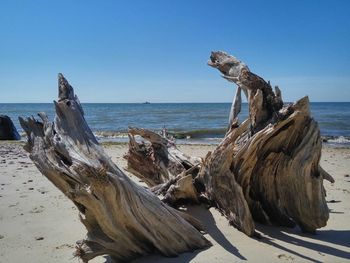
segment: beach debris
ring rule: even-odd
[[[146,182],[154,193],[164,197],[163,201],[174,206],[186,199],[192,202],[199,200],[203,197],[210,203],[217,207],[230,223],[248,235],[253,236],[255,232],[254,222],[292,227],[298,224],[304,232],[313,232],[317,229],[326,225],[329,215],[323,184],[323,179],[333,183],[334,179],[319,164],[322,144],[318,124],[310,115],[308,96],[292,104],[284,105],[280,89],[276,87],[272,90],[270,83],[251,72],[247,66],[236,58],[220,50],[211,54],[208,64],[221,72],[224,78],[239,86],[232,104],[227,133],[221,143],[199,163],[188,162],[186,158],[174,158],[172,152],[175,148],[178,156],[182,155],[175,145],[169,146],[165,138],[157,137],[150,131],[134,128],[129,130],[130,143],[127,158],[129,171]],[[249,118],[241,123],[237,119],[240,109],[240,89],[247,96],[249,109]],[[186,176],[194,164],[198,167],[191,172],[191,181],[180,185],[178,181]],[[135,130],[140,132],[136,133],[144,138],[148,143],[134,141]],[[196,192],[197,196],[193,194],[193,188]],[[180,167],[177,171],[174,167]]]
[[[61,246],[56,246],[55,249],[59,249],[70,248],[74,248],[74,245],[65,243],[66,244],[59,245]]]
[[[129,261],[139,256],[155,253],[167,256],[175,256],[184,252],[207,247],[212,244],[202,235],[203,228],[200,222],[182,211],[174,209],[186,202],[201,203],[216,207],[228,220],[229,224],[234,226],[249,236],[256,236],[255,222],[292,227],[298,224],[303,231],[312,232],[326,225],[329,214],[322,180],[335,181],[319,164],[322,144],[318,124],[310,115],[308,96],[292,104],[284,105],[279,87],[272,90],[270,83],[251,72],[245,64],[224,52],[212,52],[208,64],[221,72],[224,78],[238,86],[231,110],[227,132],[220,144],[203,159],[185,155],[176,146],[174,142],[165,135],[134,127],[129,129],[129,150],[125,157],[128,163],[128,170],[148,185],[150,189],[136,184],[121,170],[108,157],[85,121],[83,109],[71,86],[63,76],[59,73],[59,97],[55,103],[56,117],[52,124],[45,113],[39,113],[40,121],[33,118],[19,118],[21,125],[29,137],[25,148],[39,170],[75,204],[80,213],[80,218],[88,232],[87,239],[77,242],[75,254],[85,262],[99,255],[108,254],[117,261]],[[240,124],[238,120],[241,101],[240,92],[243,91],[248,100],[249,118]],[[141,136],[144,140],[136,141],[135,136]]]
[[[280,260],[281,259],[288,261],[294,261],[294,257],[293,257],[289,255],[284,254],[280,254],[277,256]]]
[[[38,207],[34,207],[31,211],[30,209],[30,213],[41,213],[45,210],[44,207],[45,206],[40,206]]]
[[[127,165],[126,170],[134,174],[140,172],[137,177],[144,181],[150,187],[152,187],[169,181],[173,179],[182,172],[200,163],[202,159],[195,157],[190,157],[179,150],[171,139],[167,138],[165,134],[161,135],[150,130],[130,127],[128,131],[129,139],[129,150],[124,157],[127,161]],[[144,140],[139,143],[135,138],[137,136],[141,136]]]
[[[125,156],[128,165],[127,170],[147,183],[153,192],[161,197],[162,201],[175,207],[184,203],[197,203],[206,199],[208,203],[214,203],[219,208],[220,212],[228,218],[230,223],[248,235],[253,236],[255,232],[254,223],[242,192],[241,188],[237,183],[232,173],[229,172],[229,165],[233,155],[228,146],[226,152],[215,155],[219,158],[214,158],[208,166],[212,171],[203,169],[203,161],[205,164],[207,157],[204,161],[199,158],[190,157],[181,152],[174,144],[169,144],[166,138],[147,129],[129,128],[129,150]],[[134,138],[135,135],[141,136],[146,142],[137,142]],[[226,165],[222,165],[222,160],[226,160]],[[210,174],[208,178],[205,173]],[[198,174],[202,171],[201,175]]]
[[[250,71],[246,64],[242,62],[235,57],[221,51],[213,51],[208,62],[208,65],[219,70],[223,74],[222,77],[231,82],[235,83],[237,86],[237,90],[236,95],[232,104],[229,120],[229,128],[236,118],[237,118],[240,111],[241,99],[240,95],[240,90],[243,90],[248,102],[249,112],[250,128],[253,133],[263,127],[273,119],[278,112],[283,107],[283,103],[280,90],[277,85],[275,88],[275,92],[273,92],[271,85],[263,79]]]
[[[9,116],[5,115],[0,115],[0,140],[20,140],[21,137],[20,136],[12,121]]]
[[[161,254],[167,256],[175,256],[184,252],[207,247],[212,244],[200,232],[204,229],[196,219],[165,204],[155,195],[150,191],[136,184],[120,169],[115,165],[94,136],[85,120],[83,109],[71,86],[61,73],[59,76],[59,92],[58,101],[54,102],[56,113],[55,122],[51,123],[45,113],[39,113],[40,121],[33,118],[19,119],[21,125],[28,136],[28,140],[24,148],[40,171],[45,176],[69,198],[73,201],[80,213],[80,219],[88,231],[87,239],[78,242],[76,255],[86,262],[99,255],[109,254],[116,261],[129,261],[135,258],[152,253]]]
[[[329,212],[325,198],[325,191],[323,185],[323,180],[328,180],[333,184],[334,180],[319,164],[322,144],[318,124],[310,115],[308,96],[304,97],[293,104],[284,105],[279,87],[273,91],[269,82],[254,74],[237,59],[223,51],[212,52],[209,63],[236,84],[246,90],[249,110],[249,118],[240,125],[236,119],[231,125],[222,142],[203,164],[200,172],[208,170],[208,178],[211,178],[211,171],[218,166],[229,166],[229,170],[240,186],[253,218],[258,222],[292,227],[297,223],[305,232],[313,232],[318,228],[325,226],[329,217]],[[226,151],[231,151],[232,157],[228,164],[227,158],[220,158]],[[218,183],[225,184],[222,179]],[[233,198],[230,202],[236,202]],[[239,221],[244,223],[244,219]],[[214,191],[214,195],[218,194]]]

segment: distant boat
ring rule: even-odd
[[[151,104],[151,103],[147,101],[142,104]]]

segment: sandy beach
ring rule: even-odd
[[[321,164],[326,171],[333,175],[336,181],[333,185],[325,180],[328,205],[330,209],[330,218],[326,227],[318,230],[316,235],[304,234],[297,228],[291,229],[278,227],[257,225],[257,230],[262,234],[262,239],[249,238],[229,225],[226,219],[214,208],[208,209],[202,206],[193,206],[188,208],[188,212],[202,221],[207,228],[206,237],[214,244],[210,249],[187,253],[175,258],[165,258],[161,256],[150,256],[136,260],[135,262],[237,262],[245,261],[254,262],[337,262],[350,261],[350,149],[323,147]],[[72,255],[76,241],[83,238],[86,232],[78,217],[78,213],[74,205],[39,172],[22,148],[23,142],[0,142],[0,262],[27,262],[79,262]],[[121,168],[125,167],[126,163],[123,156],[127,149],[127,144],[105,145],[106,151]],[[187,154],[204,157],[208,151],[216,146],[204,145],[179,145],[180,149]],[[90,262],[111,262],[107,257],[99,257]]]

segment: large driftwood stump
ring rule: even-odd
[[[150,191],[132,182],[111,160],[106,154],[93,135],[84,118],[84,113],[78,98],[74,94],[73,89],[60,73],[59,78],[59,95],[58,100],[55,104],[56,114],[55,120],[52,124],[44,113],[39,114],[41,121],[31,118],[25,119],[19,118],[22,126],[29,137],[25,149],[30,153],[30,157],[40,171],[44,175],[70,199],[74,202],[80,212],[80,218],[88,232],[86,238],[78,243],[76,254],[85,262],[99,255],[109,254],[116,262],[129,261],[136,257],[151,253],[159,253],[166,256],[175,256],[183,252],[206,247],[210,245],[200,232],[201,226],[195,219],[163,203]]]
[[[134,151],[142,145],[134,141],[129,145],[128,164],[135,175],[147,181],[152,179],[154,184],[160,184],[152,188],[155,193],[168,196],[163,200],[175,205],[178,196],[168,189],[176,189],[175,193],[182,192],[179,196],[197,200],[203,195],[222,212],[234,226],[248,235],[254,235],[254,225],[253,218],[261,223],[291,226],[297,224],[305,231],[313,232],[318,228],[325,226],[329,216],[328,208],[325,199],[325,191],[323,185],[323,179],[333,182],[333,178],[322,169],[319,164],[321,153],[321,139],[317,123],[310,115],[308,98],[306,97],[293,104],[284,106],[280,90],[277,86],[274,93],[268,82],[251,72],[246,65],[234,57],[220,51],[212,53],[208,64],[223,73],[223,77],[238,86],[232,105],[229,120],[229,127],[224,139],[212,153],[208,153],[207,157],[199,164],[200,170],[192,171],[191,180],[184,184],[178,184],[178,180],[184,177],[184,167],[175,178],[165,178],[161,181],[154,181],[148,167],[164,162],[164,157],[169,155],[166,139],[162,143],[162,151],[168,154],[153,154],[161,147],[152,147],[155,143],[151,140],[149,145],[141,146],[152,150],[152,158],[148,157],[150,151]],[[247,97],[249,109],[249,118],[239,125],[237,118],[240,111],[242,90]],[[163,174],[171,173],[171,166],[164,165],[162,169],[166,170]],[[131,165],[134,159],[140,160],[142,165]],[[194,188],[197,198],[192,197]],[[193,187],[188,187],[192,181]]]
[[[323,178],[333,182],[333,178],[322,169],[319,164],[321,153],[321,141],[319,127],[310,114],[308,97],[303,98],[292,105],[283,105],[281,92],[277,86],[274,93],[269,83],[253,73],[238,59],[222,51],[212,52],[208,64],[223,73],[223,77],[237,84],[239,89],[246,90],[249,108],[249,120],[251,124],[249,132],[244,129],[234,145],[235,151],[230,168],[243,190],[244,194],[253,216],[257,220],[264,223],[273,223],[292,227],[296,222],[304,231],[313,232],[318,228],[325,226],[329,217],[329,213],[325,198],[325,191],[323,185]]]

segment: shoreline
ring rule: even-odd
[[[176,140],[176,142],[175,142],[177,146],[181,145],[202,146],[217,146],[220,142],[222,138],[215,138],[218,139],[214,141],[198,140],[187,139],[185,140]],[[338,142],[326,141],[323,136],[321,136],[322,144],[322,148],[329,148],[346,149],[350,149],[350,141],[346,143]],[[101,145],[105,146],[120,145],[127,145],[129,140],[126,137],[125,140],[105,140],[97,137],[97,139]],[[26,142],[26,137],[22,137],[21,140],[16,141],[6,140],[0,140],[0,147],[2,143],[23,144],[23,146]],[[349,139],[350,140],[350,136]]]

